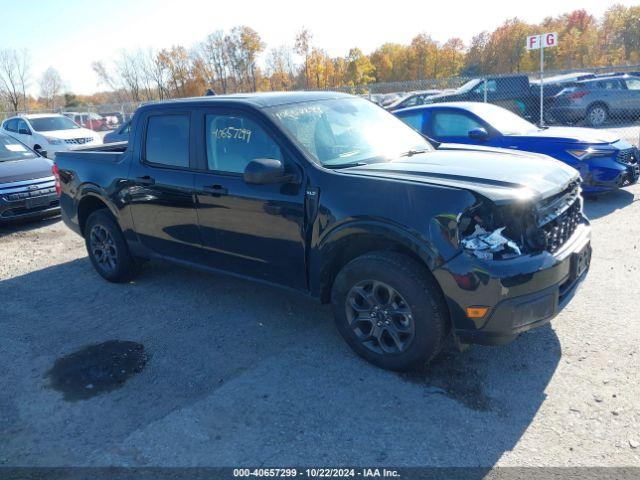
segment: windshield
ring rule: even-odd
[[[7,135],[0,135],[0,162],[30,158],[34,158],[37,156],[20,142]]]
[[[48,117],[30,118],[29,120],[34,130],[42,132],[51,131],[75,129],[80,128],[78,125],[68,118],[63,116],[52,116]]]
[[[331,167],[347,166],[393,160],[403,154],[432,150],[430,144],[423,137],[394,116],[368,101],[356,97],[305,102],[279,106],[270,109],[271,116],[315,159],[324,166]]]
[[[480,83],[483,81],[479,79],[474,79],[467,82],[460,87],[456,90],[460,93],[465,93],[470,91]]]
[[[518,115],[506,109],[492,105],[487,104],[479,116],[503,135],[519,135],[539,129],[537,126],[527,121]]]

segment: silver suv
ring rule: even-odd
[[[551,99],[547,112],[547,121],[551,123],[572,123],[584,120],[592,127],[600,127],[611,119],[636,116],[640,116],[640,77],[629,75],[618,75],[614,76],[603,76],[575,82],[573,86],[564,89]]]

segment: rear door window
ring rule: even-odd
[[[610,90],[619,90],[621,87],[619,80],[614,79],[611,79],[607,80],[602,80],[597,82],[597,86],[599,89]]]
[[[188,114],[169,114],[165,115],[153,115],[148,118],[145,140],[145,160],[150,163],[161,165],[185,168],[189,168],[189,140],[190,120]]]

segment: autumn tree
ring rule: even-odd
[[[176,97],[184,97],[189,95],[191,89],[192,77],[192,59],[186,48],[182,46],[173,46],[172,48],[161,50],[158,55],[158,59],[162,67],[166,71],[167,77],[167,87],[171,96]]]
[[[369,58],[358,48],[352,48],[349,52],[347,59],[347,82],[351,85],[362,85],[371,83],[376,79],[373,77],[374,67]]]
[[[533,70],[536,63],[528,53],[526,49],[525,41],[527,36],[531,34],[538,33],[536,28],[516,18],[514,18],[506,21],[500,26],[490,35],[486,48],[485,67],[484,69],[486,73],[517,73],[523,71]]]
[[[303,68],[305,88],[309,89],[310,79],[309,59],[311,51],[312,35],[308,29],[304,28],[296,35],[294,47],[297,54],[303,57]]]
[[[409,48],[405,45],[394,43],[385,43],[373,52],[370,56],[371,64],[374,65],[376,81],[381,82],[386,82],[399,81],[408,79],[410,75],[408,65],[408,52]]]
[[[256,91],[257,87],[257,79],[258,69],[256,64],[258,55],[264,50],[265,46],[257,32],[249,27],[245,26],[239,26],[233,28],[225,39],[225,45],[230,64],[232,77],[237,91],[245,91],[249,90]]]
[[[485,74],[488,64],[487,54],[490,35],[488,32],[484,31],[473,37],[466,55],[462,69],[462,74],[468,76],[476,76]]]
[[[367,55],[358,48],[352,48],[347,54],[331,55],[319,45],[314,45],[312,33],[304,27],[295,35],[293,46],[271,48],[264,55],[265,45],[257,31],[247,26],[237,26],[226,32],[219,30],[212,33],[193,48],[177,45],[167,49],[125,52],[110,66],[100,61],[94,63],[93,67],[101,83],[109,88],[111,96],[127,98],[134,101],[201,94],[210,87],[221,93],[264,90],[289,90],[295,88],[333,89],[379,82],[422,80],[424,85],[428,79],[437,87],[458,83],[459,78],[450,83],[447,79],[463,76],[480,76],[534,71],[538,69],[538,52],[526,50],[525,41],[528,35],[544,32],[558,32],[560,38],[559,47],[545,51],[547,69],[571,69],[636,63],[640,62],[640,6],[614,5],[608,9],[600,20],[582,9],[547,18],[534,26],[515,17],[504,22],[492,32],[482,32],[474,36],[467,46],[456,36],[441,43],[426,33],[415,35],[409,44],[385,43]],[[16,110],[22,88],[14,75],[9,77],[4,68],[0,85],[3,96]],[[15,58],[3,51],[3,64],[13,66],[8,70],[15,72]]]
[[[611,63],[617,62],[634,63],[640,62],[640,6],[636,6],[626,7],[622,5],[614,5],[605,12],[600,33],[600,40],[605,58],[608,58]]]

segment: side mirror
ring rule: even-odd
[[[31,135],[31,131],[28,129],[21,128],[23,129],[19,129],[18,133],[20,134],[27,135]]]
[[[294,175],[285,173],[285,169],[281,160],[264,158],[259,158],[253,160],[247,165],[243,174],[244,181],[248,184],[260,185],[265,184],[286,183],[291,181],[294,179]]]
[[[488,139],[489,135],[486,129],[482,128],[475,128],[471,130],[468,133],[469,138],[476,140],[484,140]]]
[[[36,150],[36,154],[37,153],[41,156],[45,158],[48,158],[48,152],[46,150],[38,149],[40,150]]]

